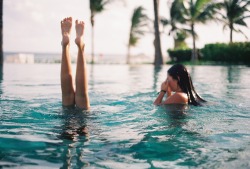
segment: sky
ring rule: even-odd
[[[91,28],[90,19],[89,0],[3,0],[3,48],[5,52],[30,52],[53,53],[61,53],[61,37],[60,22],[64,17],[72,16],[74,20],[77,19],[85,21],[85,50],[88,55],[91,51]],[[147,15],[152,19],[154,18],[153,13],[153,0],[127,0],[121,1],[115,0],[114,4],[109,4],[101,14],[97,14],[95,18],[95,53],[98,55],[103,54],[122,55],[126,55],[127,51],[128,38],[130,25],[130,20],[134,9],[139,6],[143,6]],[[225,42],[229,42],[229,30],[223,31],[222,24],[212,22],[205,25],[197,25],[196,28],[199,38],[197,41],[197,47],[203,47],[206,43]],[[135,55],[143,54],[152,57],[154,56],[154,49],[153,45],[154,35],[151,33],[146,33],[140,40],[137,46],[131,49],[131,54]],[[166,57],[168,49],[173,47],[173,38],[166,33],[161,35],[162,54]],[[168,0],[160,0],[160,16],[167,18],[169,17],[169,9],[167,3]],[[78,51],[74,44],[75,33],[73,28],[71,38],[71,49],[72,53]],[[248,41],[243,35],[234,33],[234,41]],[[186,41],[191,48],[192,46],[192,39],[190,38]],[[244,28],[243,31],[250,38],[248,29]],[[248,25],[250,26],[250,20],[247,20]]]

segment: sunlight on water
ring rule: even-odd
[[[0,167],[7,168],[95,168],[222,168],[250,168],[250,147],[250,126],[249,122],[250,116],[249,112],[250,90],[249,84],[250,68],[243,66],[187,66],[193,79],[196,90],[209,102],[202,107],[186,106],[181,105],[156,107],[152,105],[162,82],[165,78],[167,70],[170,66],[167,65],[157,69],[150,65],[129,66],[125,65],[88,65],[89,85],[89,93],[91,101],[91,112],[81,112],[71,109],[63,110],[61,106],[60,76],[60,64],[5,64],[0,77],[0,100],[1,104],[0,113]]]

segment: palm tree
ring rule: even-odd
[[[168,34],[168,35],[172,35],[173,36],[174,44],[174,49],[181,49],[188,48],[187,43],[185,41],[188,37],[189,35],[186,29],[180,28],[178,28],[175,24],[177,23],[174,23],[166,19],[161,19],[161,25],[162,23],[163,27],[165,27],[169,25],[171,25],[171,29]]]
[[[127,64],[130,64],[130,48],[134,46],[138,43],[139,38],[143,35],[144,35],[144,30],[141,29],[148,24],[147,23],[148,18],[146,14],[142,12],[144,11],[144,8],[142,6],[138,6],[140,7],[135,8],[133,12],[133,14],[131,20],[131,24],[129,36],[128,49],[127,60]]]
[[[159,28],[159,0],[153,0],[154,8],[154,19],[155,17],[154,22],[155,38],[154,42],[155,52],[155,56],[154,65],[157,66],[162,65],[163,63],[162,53],[161,48],[160,33]]]
[[[187,43],[185,41],[188,37],[189,36],[185,30],[179,29],[181,30],[177,30],[175,33],[174,38],[174,48],[177,49],[187,49],[188,47]]]
[[[190,30],[184,29],[177,25],[180,24],[184,24],[185,22],[185,18],[183,18],[183,15],[180,9],[184,8],[183,7],[183,0],[173,0],[175,1],[171,2],[170,9],[170,18],[169,20],[164,18],[161,19],[161,24],[162,22],[163,27],[165,27],[169,25],[171,26],[171,28],[169,32],[169,35],[172,35],[174,40],[174,49],[181,48],[187,48],[187,45],[185,41],[186,39],[189,35]]]
[[[92,39],[92,45],[91,54],[92,60],[91,58],[91,63],[94,63],[94,24],[95,20],[94,18],[96,14],[101,13],[104,9],[105,5],[109,3],[111,1],[107,0],[90,0],[89,3],[90,1],[90,6],[91,16],[90,20],[91,20],[92,31],[91,35]]]
[[[211,0],[182,0],[183,2],[182,8],[180,10],[182,14],[184,19],[185,19],[185,23],[189,25],[192,37],[193,42],[193,46],[192,59],[193,61],[197,60],[196,44],[195,41],[196,37],[195,26],[196,23],[205,23],[210,20],[215,18],[215,13],[217,12],[218,6]]]
[[[250,0],[224,0],[224,2],[220,3],[220,8],[221,6],[223,10],[224,8],[225,14],[221,12],[220,11],[221,18],[218,19],[224,23],[224,25],[223,29],[226,29],[224,28],[229,27],[230,31],[230,43],[234,42],[233,41],[233,31],[241,33],[247,38],[247,36],[239,29],[235,29],[235,25],[237,25],[247,27],[247,25],[245,21],[244,20],[249,17],[250,17],[249,13],[250,11],[248,8],[250,4]]]
[[[2,18],[3,16],[3,0],[0,0],[0,67],[2,67],[3,63],[3,46],[2,48],[3,42],[3,32],[2,34],[3,22]]]

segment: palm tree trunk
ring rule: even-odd
[[[177,43],[177,40],[174,36],[173,41],[174,39],[174,48],[175,50],[178,46]]]
[[[131,45],[132,31],[132,26],[131,26],[129,35],[128,48],[127,55],[127,59],[126,63],[129,64],[130,64],[130,51]]]
[[[233,40],[233,24],[231,22],[229,28],[230,26],[230,43],[234,42],[233,41],[232,38]]]
[[[91,35],[91,41],[92,39],[91,48],[91,63],[94,64],[94,16],[95,15],[91,14],[91,25],[92,27],[91,32],[92,30]]]
[[[157,66],[162,65],[163,63],[163,61],[161,47],[160,35],[159,28],[159,15],[158,17],[159,11],[159,0],[153,0],[154,6],[154,15],[155,19],[154,23],[155,35],[154,45],[155,49],[155,56],[154,65]]]
[[[194,27],[194,23],[191,23],[192,38],[193,42],[193,46],[192,57],[192,61],[196,61],[197,59],[196,47],[195,40],[195,34]]]
[[[126,63],[129,64],[130,64],[130,45],[128,45],[128,48],[127,59]]]
[[[92,26],[92,30],[91,35],[92,43],[91,46],[92,44],[91,53],[91,63],[94,64],[94,26]]]
[[[3,19],[2,21],[3,13],[3,0],[0,0],[0,67],[2,67],[3,63],[3,34],[2,32],[3,28],[2,30],[3,26]]]

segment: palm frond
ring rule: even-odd
[[[176,33],[176,39],[180,41],[184,41],[188,36],[188,34],[185,30],[181,29],[179,29]]]
[[[228,24],[227,20],[219,18],[217,18],[214,20],[222,23],[227,24]]]
[[[246,8],[249,4],[250,6],[250,1],[248,0],[246,0],[246,2],[242,7],[242,8]],[[244,2],[245,2],[245,1],[244,0]],[[249,10],[248,9],[248,11],[249,11]]]
[[[136,8],[133,13],[133,15],[131,19],[132,27],[138,27],[138,24],[139,26],[142,22],[146,22],[146,21],[148,17],[143,13],[144,8],[140,6],[141,7]]]
[[[98,13],[103,11],[104,10],[104,6],[108,3],[108,0],[90,0],[90,8],[92,13]]]
[[[133,30],[133,35],[138,35],[136,36],[143,35],[144,35],[144,30],[136,29],[137,30]]]
[[[242,31],[239,29],[235,30],[237,29],[234,29],[235,32],[240,33],[247,39],[248,39],[247,35]]]
[[[192,34],[192,30],[188,29],[184,29],[188,35],[189,33],[190,37]],[[198,34],[195,32],[194,31],[195,38],[198,39]]]
[[[138,43],[139,39],[145,32],[144,28],[148,25],[147,22],[148,22],[148,18],[146,14],[144,12],[144,8],[142,6],[138,6],[140,7],[135,8],[133,12],[133,14],[131,18],[131,24],[130,31],[129,44],[130,46],[134,46]]]
[[[187,12],[184,7],[183,0],[174,0],[170,8],[170,17],[172,22],[176,22],[183,23],[185,22],[185,20],[184,16]]]
[[[244,34],[241,30],[238,30],[233,27],[235,27],[234,25],[244,26],[247,27],[247,23],[244,20],[250,16],[246,14],[250,13],[249,12],[250,0],[224,0],[221,6],[222,10],[223,8],[225,12],[225,15],[221,14],[221,19],[220,19],[225,25],[223,26],[223,30],[228,27],[230,28],[230,24],[232,26],[232,30],[236,32],[238,32]]]
[[[229,26],[230,25],[225,23],[223,26],[223,31],[225,31]]]
[[[207,4],[211,2],[211,0],[197,0],[195,4],[194,3],[195,15],[193,16],[198,16],[200,12],[201,11],[202,11],[206,8]]]
[[[130,36],[129,42],[129,46],[135,46],[138,42],[139,38],[134,36]]]
[[[201,8],[200,12],[197,12],[196,20],[199,22],[205,23],[207,21],[216,19],[216,15],[219,11],[220,7],[218,4],[214,3],[212,3],[204,5],[202,9]]]
[[[234,22],[234,23],[238,25],[247,27],[247,26],[246,22],[242,19],[239,19]]]
[[[170,25],[170,21],[168,19],[162,18],[160,19],[160,23],[164,26]]]

